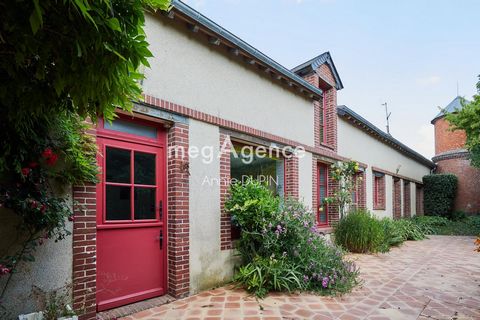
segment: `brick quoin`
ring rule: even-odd
[[[357,207],[360,209],[366,209],[366,176],[365,171],[363,171],[356,174],[356,180],[357,200]]]
[[[385,210],[386,208],[386,188],[385,175],[376,178],[375,175],[372,175],[372,179],[373,187],[372,185],[373,209],[376,210]],[[379,179],[378,182],[378,188],[377,193],[378,201],[375,201],[375,179]]]
[[[392,193],[393,209],[393,218],[396,219],[401,219],[402,215],[402,208],[401,187],[401,179],[393,177],[393,189]]]
[[[233,248],[231,232],[232,232],[231,217],[229,213],[225,211],[225,201],[227,200],[230,183],[230,157],[231,145],[225,143],[228,134],[220,133],[220,148],[225,147],[225,152],[220,154],[220,208],[221,212],[220,223],[220,242],[221,250],[228,250]]]
[[[435,138],[435,154],[437,155],[444,152],[453,150],[462,149],[464,148],[466,139],[466,133],[462,130],[451,131],[451,128],[449,123],[445,118],[441,118],[436,120],[434,124]]]
[[[411,198],[410,181],[404,181],[403,188],[403,215],[406,219],[407,218],[411,217],[411,205],[410,200]]]
[[[416,189],[416,215],[424,215],[423,204],[423,186],[419,184],[415,183]]]
[[[180,152],[177,157],[173,156],[168,156],[167,172],[168,170],[168,220],[168,293],[177,298],[183,297],[189,294],[190,276],[189,261],[189,166],[187,154],[183,155]],[[168,133],[168,145],[169,149],[174,146],[183,148],[188,151],[189,141],[189,128],[187,124],[175,123]]]
[[[335,223],[339,221],[339,208],[337,203],[333,203],[328,205],[328,217],[329,225],[335,224]],[[338,182],[330,178],[332,174],[333,169],[329,167],[328,174],[329,179],[328,180],[328,197],[334,197],[335,190],[337,190],[339,186]]]
[[[72,240],[73,250],[73,267],[72,284],[73,308],[80,316],[79,318],[83,320],[96,318],[96,201],[96,185],[92,183],[88,183],[73,187],[73,199],[74,203],[73,210],[74,216]]]
[[[290,197],[294,199],[299,199],[299,187],[298,160],[298,156],[292,155],[285,159],[285,197]]]

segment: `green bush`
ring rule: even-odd
[[[421,227],[415,223],[412,219],[400,219],[398,220],[394,220],[395,227],[396,227],[404,240],[404,241],[408,240],[419,241],[417,240],[422,240],[426,238],[425,234]]]
[[[353,211],[339,221],[339,222],[335,227],[334,233],[335,243],[340,246],[351,252],[362,253],[384,251],[384,229],[380,221],[371,215],[368,211],[362,210],[356,210],[358,211]]]
[[[348,292],[357,282],[358,271],[354,264],[348,261],[344,261],[342,251],[326,242],[317,229],[313,213],[307,210],[302,203],[289,199],[282,201],[276,197],[264,186],[254,180],[250,180],[245,184],[234,184],[230,190],[231,195],[226,204],[226,208],[232,215],[233,220],[241,230],[241,237],[237,244],[237,248],[242,259],[243,265],[236,274],[235,280],[249,291],[261,297],[272,290],[281,291],[308,290],[325,293]]]
[[[380,221],[383,227],[384,235],[384,241],[381,252],[387,252],[392,246],[398,246],[402,244],[405,240],[402,231],[398,226],[397,220],[393,220],[389,218],[384,218]]]
[[[302,278],[302,274],[299,267],[289,262],[284,258],[276,259],[272,257],[268,258],[256,257],[253,261],[239,268],[238,273],[234,276],[234,281],[242,284],[250,292],[255,292],[258,297],[264,297],[269,291],[286,291],[290,292],[296,289],[305,289],[305,283]]]
[[[456,193],[457,185],[457,177],[452,174],[431,174],[423,177],[424,189],[424,211],[427,215],[440,216],[448,216],[452,209]]]
[[[467,216],[465,212],[464,211],[456,210],[457,211],[453,211],[449,214],[448,218],[453,221],[460,221],[466,219]]]

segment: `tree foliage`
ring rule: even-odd
[[[477,83],[477,94],[475,95],[470,103],[465,103],[462,109],[455,113],[447,114],[446,118],[452,125],[454,130],[464,130],[466,134],[466,146],[471,154],[471,161],[472,165],[480,168],[480,79]]]
[[[113,119],[116,107],[131,111],[132,101],[139,100],[141,91],[138,81],[143,76],[137,71],[141,65],[148,66],[148,58],[152,56],[144,34],[145,10],[169,9],[169,0],[100,0],[96,1],[80,0],[28,0],[24,1],[0,1],[0,110],[2,117],[0,124],[0,206],[11,209],[20,219],[19,230],[27,234],[26,241],[18,252],[0,258],[0,274],[11,274],[16,268],[18,261],[33,259],[32,250],[46,239],[62,240],[68,233],[64,222],[71,214],[67,198],[56,195],[55,189],[51,184],[54,180],[63,184],[84,182],[97,180],[96,144],[86,133],[88,127],[84,122],[89,118],[94,121],[98,118]],[[6,284],[0,294],[0,301],[5,293]]]

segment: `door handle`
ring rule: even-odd
[[[163,230],[160,230],[159,241],[160,250],[164,249],[163,248]]]

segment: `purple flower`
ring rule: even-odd
[[[329,283],[329,279],[328,277],[324,277],[322,281],[322,284],[323,288],[327,288]]]
[[[304,275],[303,278],[304,282],[308,282],[309,278],[307,275]]]

